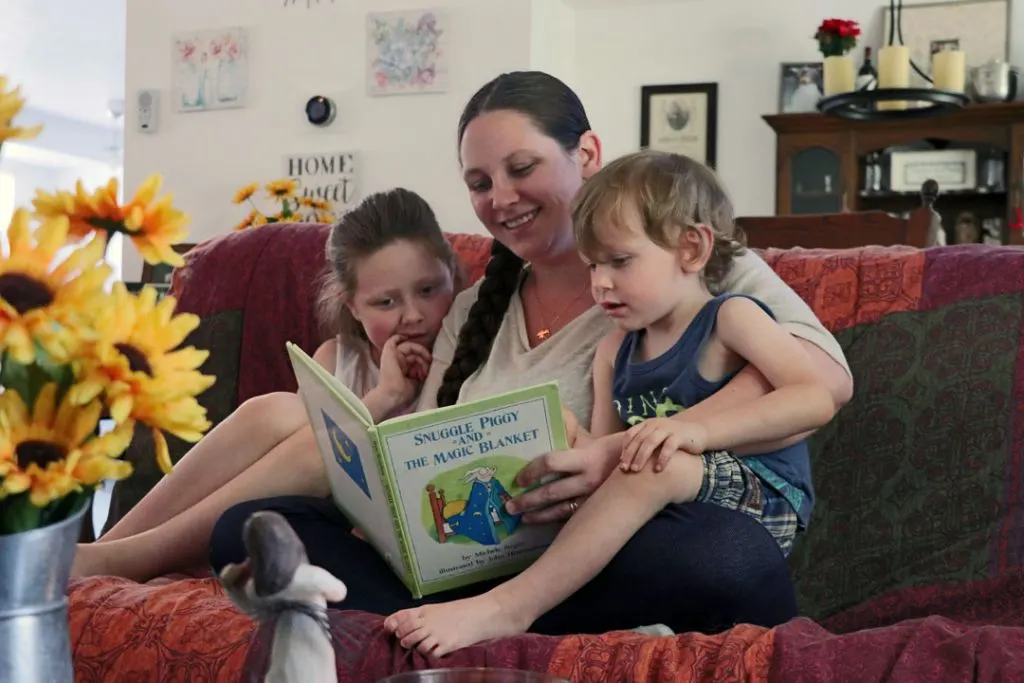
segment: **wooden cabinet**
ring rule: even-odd
[[[776,215],[801,215],[875,210],[904,215],[921,206],[920,190],[888,189],[897,185],[890,176],[892,160],[904,153],[940,150],[973,150],[976,163],[974,187],[949,191],[938,177],[940,194],[935,206],[942,218],[948,244],[958,243],[956,223],[971,220],[1000,232],[1003,243],[1023,243],[1020,214],[1024,196],[1024,102],[976,105],[934,118],[886,122],[864,122],[817,114],[780,114],[763,116],[776,133]]]

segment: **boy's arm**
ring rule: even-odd
[[[728,299],[719,309],[716,327],[718,339],[728,348],[759,370],[773,389],[761,397],[724,409],[697,416],[706,433],[705,450],[733,450],[756,443],[786,439],[816,429],[830,421],[837,411],[832,392],[817,372],[805,349],[789,332],[778,324],[755,302],[743,297]],[[685,410],[682,420],[694,423],[694,414]]]

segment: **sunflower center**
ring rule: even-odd
[[[29,311],[47,306],[53,301],[53,295],[49,288],[43,283],[26,275],[18,273],[5,273],[0,276],[0,296],[21,315]]]
[[[22,469],[33,463],[44,470],[50,463],[57,462],[65,458],[67,454],[66,450],[62,445],[46,441],[28,440],[18,444],[16,448],[16,454],[19,465]]]
[[[141,372],[151,377],[153,376],[152,368],[145,354],[132,345],[124,343],[119,343],[114,346],[128,360],[130,370],[134,372]]]

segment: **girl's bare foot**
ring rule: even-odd
[[[81,544],[77,545],[75,557],[72,564],[70,578],[82,578],[107,574],[106,557],[102,547],[91,544]]]
[[[504,606],[498,597],[489,592],[476,597],[435,605],[427,605],[398,612],[385,619],[385,627],[399,638],[402,647],[415,648],[425,655],[439,657],[481,641],[524,633],[533,621]]]

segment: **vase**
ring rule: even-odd
[[[58,523],[25,532],[0,536],[0,680],[21,683],[75,683],[71,653],[66,590],[82,522],[91,500],[86,497],[86,503],[73,515]]]
[[[823,64],[823,93],[825,97],[855,90],[856,78],[856,72],[853,57],[848,55],[825,56]]]

